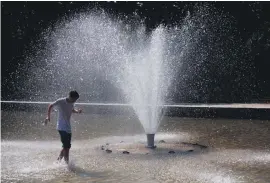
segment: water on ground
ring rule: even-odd
[[[55,129],[55,116],[49,126],[42,126],[41,123],[45,117],[45,113],[31,112],[12,112],[2,111],[1,170],[1,182],[8,182],[70,182],[74,183],[85,182],[143,182],[147,183],[164,182],[219,183],[248,182],[268,183],[270,179],[270,122],[257,120],[197,119],[173,117],[165,117],[156,136],[156,143],[157,147],[155,150],[145,149],[144,145],[146,138],[140,125],[135,116],[86,114],[74,115],[72,125],[73,129],[71,154],[69,167],[63,163],[57,164],[56,160],[61,148],[59,135]],[[131,154],[122,154],[124,150],[128,150]],[[107,153],[105,149],[111,149],[112,153]],[[176,153],[171,154],[167,153],[172,150]],[[100,150],[103,144],[104,150]]]

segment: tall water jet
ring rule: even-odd
[[[166,94],[167,94],[170,81],[173,77],[173,73],[172,70],[169,70],[169,64],[165,50],[167,48],[165,40],[166,40],[166,32],[164,27],[160,26],[154,30],[149,40],[146,45],[136,52],[134,54],[134,60],[130,60],[128,63],[127,61],[124,70],[123,68],[124,80],[125,82],[122,83],[121,87],[126,95],[139,119],[147,135],[147,147],[154,148],[154,136],[162,119],[163,113],[163,106]]]

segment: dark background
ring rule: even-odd
[[[171,25],[178,21],[186,15],[186,10],[193,11],[196,2],[103,2],[1,2],[1,30],[2,50],[1,61],[2,65],[1,69],[2,85],[2,100],[12,100],[17,93],[19,92],[13,81],[19,78],[21,73],[16,72],[17,68],[26,62],[25,55],[32,51],[30,48],[38,39],[42,31],[64,16],[68,16],[79,11],[86,11],[91,8],[98,7],[115,14],[132,14],[136,13],[145,19],[145,23],[149,31],[162,23],[166,25]],[[270,2],[217,2],[210,4],[214,7],[227,13],[235,19],[237,28],[240,32],[241,39],[247,42],[252,40],[250,45],[251,49],[251,59],[246,62],[251,62],[255,67],[251,70],[253,73],[253,86],[250,87],[251,93],[248,97],[244,97],[245,92],[241,92],[241,88],[237,89],[238,93],[234,97],[223,95],[221,100],[218,95],[212,96],[206,101],[195,100],[185,101],[186,102],[245,102],[264,101],[270,98],[270,75],[269,71],[270,61],[269,63],[270,54],[269,50],[270,44]],[[218,87],[218,82],[211,87],[213,88]],[[23,80],[23,77],[18,79]]]

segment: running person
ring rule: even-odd
[[[83,111],[80,109],[76,110],[75,108],[74,110],[74,104],[77,100],[79,98],[79,94],[75,91],[70,91],[69,96],[70,97],[65,98],[61,98],[57,100],[53,103],[49,105],[48,110],[48,115],[45,121],[45,125],[49,121],[50,121],[51,112],[52,108],[56,107],[58,110],[57,130],[59,132],[62,144],[62,149],[58,158],[60,162],[64,156],[64,159],[67,164],[69,161],[69,151],[71,147],[71,134],[72,136],[71,129],[70,120],[72,112],[73,113],[80,113]]]

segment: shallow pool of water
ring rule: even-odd
[[[224,183],[239,182],[254,182],[267,183],[270,179],[270,158],[269,131],[270,121],[211,119],[165,118],[156,136],[156,142],[157,148],[153,150],[145,149],[144,145],[146,138],[140,125],[134,116],[118,116],[85,114],[74,116],[72,146],[69,167],[62,163],[57,163],[56,159],[61,148],[61,144],[54,123],[47,126],[40,125],[45,114],[31,112],[2,112],[1,171],[1,182],[72,182],[76,183],[83,182],[188,182]],[[104,149],[111,149],[113,153],[108,153]],[[174,154],[169,154],[169,150],[175,150]],[[203,145],[208,147],[204,149],[197,145]],[[130,154],[122,154],[125,149]],[[101,150],[102,145],[106,148]]]

